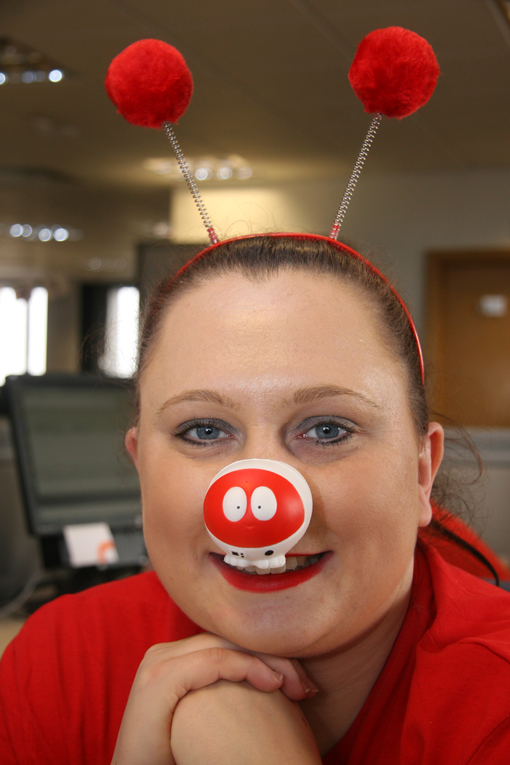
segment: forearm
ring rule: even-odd
[[[315,739],[298,704],[290,700],[280,691],[265,693],[257,690],[246,683],[231,683],[227,681],[221,681],[215,684],[187,694],[177,705],[172,725],[171,746],[175,762],[179,765],[262,765],[275,761],[282,765],[318,765],[321,760]]]

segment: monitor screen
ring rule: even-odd
[[[106,521],[113,529],[133,524],[141,514],[140,494],[137,472],[123,449],[124,434],[129,424],[132,392],[125,382],[102,380],[80,375],[46,375],[42,377],[9,377],[5,385],[31,531],[39,535],[58,534],[65,525]]]

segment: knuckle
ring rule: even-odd
[[[259,660],[255,657],[244,652],[218,646],[213,646],[205,651],[201,652],[203,660],[212,663],[220,668],[228,664],[239,667],[244,663],[247,668],[252,664],[258,664]]]
[[[157,644],[150,647],[146,652],[137,672],[137,676],[138,680],[141,685],[147,685],[156,682],[162,677],[167,675],[171,670],[172,666],[176,660],[171,654],[167,644]]]
[[[212,646],[206,650],[207,658],[217,664],[222,664],[229,659],[229,655],[231,652],[224,648],[219,646]]]
[[[138,680],[140,685],[144,687],[158,682],[166,674],[168,666],[168,662],[158,662],[141,666],[138,673]]]
[[[148,648],[144,655],[144,660],[150,661],[153,660],[158,661],[162,659],[167,658],[172,656],[174,652],[174,647],[172,643],[157,643]]]
[[[209,647],[224,647],[225,643],[224,639],[218,636],[211,633],[203,633],[192,638],[197,644],[201,644],[204,648]]]

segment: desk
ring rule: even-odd
[[[4,619],[0,619],[0,657],[8,644],[17,634],[21,628],[25,620],[26,619],[11,617]]]

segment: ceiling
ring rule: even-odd
[[[346,74],[358,43],[371,29],[392,25],[408,27],[426,38],[434,48],[443,73],[429,105],[402,122],[385,120],[367,165],[367,172],[452,171],[475,168],[510,167],[510,34],[491,0],[197,0],[2,0],[0,11],[0,36],[9,36],[40,51],[72,74],[62,82],[0,86],[0,175],[35,172],[69,179],[80,184],[137,190],[163,188],[169,181],[142,168],[145,159],[169,155],[169,144],[159,131],[134,127],[122,120],[104,92],[103,81],[110,60],[127,45],[141,38],[156,37],[176,46],[183,54],[194,76],[194,98],[176,130],[185,153],[191,156],[239,154],[255,168],[250,183],[331,176],[351,170],[370,120],[350,88]]]

